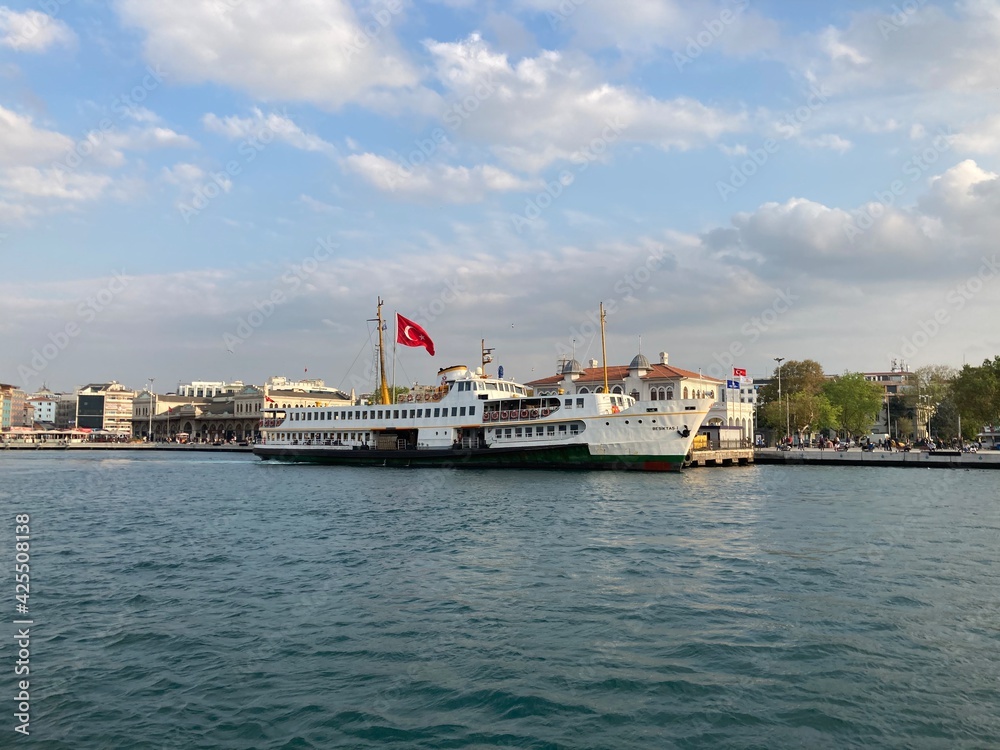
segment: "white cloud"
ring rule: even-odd
[[[522,171],[537,172],[560,160],[588,162],[603,156],[616,141],[648,144],[664,149],[689,149],[709,143],[724,133],[741,130],[747,123],[743,113],[728,113],[685,97],[665,101],[605,82],[599,72],[584,58],[567,59],[562,53],[548,51],[512,64],[505,55],[495,52],[476,34],[459,43],[428,43],[428,49],[435,59],[436,75],[446,90],[445,99],[451,103],[442,116],[445,125],[467,139],[486,144],[500,160]]]
[[[54,45],[72,45],[76,37],[65,23],[46,14],[33,10],[18,12],[4,6],[0,6],[0,47],[7,47],[24,52],[42,52]]]
[[[544,14],[554,31],[572,31],[579,43],[592,48],[608,48],[643,53],[665,48],[684,54],[687,48],[696,49],[698,57],[707,49],[716,49],[727,54],[746,55],[776,46],[781,38],[777,23],[759,14],[750,7],[750,0],[731,2],[690,3],[679,0],[530,0],[517,0],[521,7]]]
[[[339,213],[341,210],[339,207],[326,203],[306,194],[300,194],[299,199],[305,206],[316,213],[327,214]]]
[[[344,161],[345,167],[378,189],[408,199],[455,203],[468,203],[481,201],[488,193],[525,190],[538,187],[538,183],[520,178],[510,173],[491,165],[481,165],[470,168],[433,164],[417,166],[410,168],[373,153],[349,155]]]
[[[223,173],[210,174],[195,164],[182,162],[176,164],[172,167],[163,167],[161,174],[165,181],[180,188],[183,193],[192,193],[209,182],[216,184],[226,193],[230,192],[233,184],[229,176]]]
[[[185,135],[177,133],[171,129],[163,127],[151,127],[147,128],[133,128],[126,131],[115,131],[109,134],[107,138],[108,142],[112,147],[127,150],[147,151],[162,148],[193,148],[198,145],[194,140]]]
[[[78,202],[94,200],[100,197],[112,181],[109,176],[83,172],[75,172],[59,169],[42,169],[28,166],[10,167],[0,172],[0,194],[7,192],[14,195],[46,199],[57,199],[65,201]]]
[[[415,86],[419,76],[395,45],[392,27],[398,17],[390,14],[385,25],[376,22],[371,14],[358,15],[347,0],[258,0],[234,4],[182,0],[168,4],[154,0],[119,0],[117,7],[124,21],[145,31],[144,51],[150,62],[164,66],[173,82],[213,82],[237,88],[265,101],[307,101],[326,108],[338,108],[348,102],[361,100],[380,88]]]
[[[1000,154],[1000,115],[992,115],[967,125],[959,132],[950,138],[951,144],[961,151],[978,154]]]
[[[202,123],[209,132],[220,134],[234,140],[251,138],[264,144],[275,138],[301,150],[319,152],[332,156],[336,155],[336,147],[317,136],[305,132],[286,115],[272,112],[266,115],[259,109],[255,108],[251,118],[242,118],[235,116],[220,117],[211,112],[203,116]]]
[[[0,106],[0,167],[22,165],[30,165],[58,158],[70,150],[74,144],[72,140],[63,134],[38,128],[34,125],[31,118],[6,109]]]

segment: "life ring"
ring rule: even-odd
[[[411,394],[410,394],[406,396],[406,401],[409,402],[413,402],[414,400],[414,396]]]
[[[487,411],[485,412],[484,413],[484,421],[489,421],[493,419],[493,412]]]
[[[543,408],[541,411],[541,416],[544,417],[548,417],[551,411],[547,408]]]
[[[537,409],[532,409],[530,414],[531,418],[537,418],[539,414],[539,410]]]
[[[434,393],[431,398],[435,401],[439,401],[441,398],[441,394],[439,393]]]
[[[417,396],[416,394],[415,401],[418,402],[422,402],[423,400],[423,395],[418,394]]]
[[[520,417],[523,419],[527,419],[529,416],[529,411],[526,409],[522,409],[520,412]]]
[[[509,415],[509,411],[503,411],[501,412],[500,413],[500,418],[504,420],[508,419]]]
[[[615,406],[612,406],[612,414],[616,414],[620,412],[620,407],[616,406],[618,405],[613,405]]]

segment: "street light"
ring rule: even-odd
[[[149,398],[148,409],[149,423],[147,435],[147,442],[152,443],[152,422],[154,398],[153,389],[153,384],[156,379],[151,377],[149,379],[149,390],[148,388]]]
[[[781,402],[781,364],[785,358],[781,357],[775,357],[774,359],[778,364],[778,393],[779,409]],[[789,429],[788,420],[788,411],[786,407],[786,439],[788,436]]]

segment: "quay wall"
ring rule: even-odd
[[[865,452],[857,448],[843,451],[813,449],[781,451],[772,448],[757,450],[755,460],[758,464],[835,466],[885,466],[915,468],[992,469],[1000,469],[1000,451],[992,450],[954,455],[930,453],[926,451],[896,452],[883,451]]]

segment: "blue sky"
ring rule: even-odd
[[[818,359],[828,371],[887,369],[896,357],[911,365],[975,363],[1000,351],[995,315],[1000,285],[994,238],[1000,228],[1000,1],[817,3],[649,0],[423,0],[216,0],[200,2],[50,0],[0,6],[0,380],[33,389],[115,379],[135,387],[184,381],[309,374],[361,391],[375,299],[426,325],[439,354],[407,349],[399,361],[407,379],[429,381],[438,367],[477,360],[479,339],[486,338],[509,374],[524,380],[553,373],[558,356],[601,357],[590,319],[602,299],[609,308],[609,361],[626,363],[640,346],[651,357],[668,350],[673,364],[725,376],[731,361],[762,377],[776,357]]]

